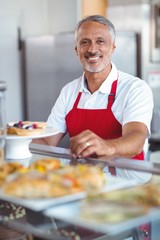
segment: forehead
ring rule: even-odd
[[[90,21],[91,22],[86,22],[82,24],[78,30],[78,38],[84,37],[88,38],[87,37],[97,36],[95,37],[100,37],[105,34],[106,36],[110,35],[108,29],[109,31],[108,26],[96,22]]]

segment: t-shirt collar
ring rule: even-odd
[[[118,71],[114,63],[111,62],[112,66],[111,72],[110,72],[108,76],[105,80],[100,87],[98,91],[103,92],[101,93],[106,93],[110,92],[110,89],[113,82],[118,79]],[[82,76],[81,87],[82,91],[88,92],[86,81],[84,72]]]

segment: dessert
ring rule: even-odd
[[[54,158],[42,158],[44,159],[40,159],[32,163],[30,167],[31,170],[36,170],[42,172],[50,171],[52,170],[59,169],[61,166],[61,164],[59,160]]]
[[[80,210],[80,217],[83,219],[98,223],[117,223],[122,221],[126,221],[130,219],[135,217],[139,217],[148,213],[151,209],[160,205],[160,202],[158,196],[158,191],[160,191],[159,185],[153,184],[148,184],[144,186],[137,186],[130,188],[116,190],[108,192],[105,192],[97,194],[90,194],[87,198],[83,200]]]
[[[9,163],[4,163],[4,164],[0,166],[0,187],[3,184],[8,176],[15,173],[24,173],[28,171],[28,169],[19,163],[17,162],[7,162]]]
[[[58,197],[73,193],[82,191],[83,190],[81,186],[77,184],[76,185],[74,181],[70,181],[64,177],[59,175],[55,173],[52,174],[52,180],[49,176],[49,174],[37,172],[30,172],[27,174],[25,174],[17,176],[14,180],[6,182],[5,183],[2,187],[2,190],[5,194],[17,197],[24,198],[43,198]]]
[[[46,128],[46,124],[45,122],[41,122],[35,121],[34,122],[28,121],[20,121],[18,122],[12,122],[7,124],[7,134],[9,134],[21,136],[25,136],[36,135],[42,133],[45,128]]]
[[[19,174],[10,180],[10,179],[3,184],[2,189],[3,193],[9,195],[17,197],[26,198],[41,198],[58,197],[80,192],[86,191],[87,192],[91,190],[94,191],[99,191],[104,187],[106,183],[105,179],[105,175],[102,170],[97,166],[93,166],[87,165],[79,164],[75,166],[70,166],[62,167],[58,169],[43,172],[39,171],[33,171],[31,170],[24,174]],[[32,167],[29,168],[32,169]]]

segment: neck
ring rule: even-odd
[[[108,76],[111,70],[111,64],[110,67],[102,71],[103,72],[93,73],[85,71],[85,76],[88,89],[91,93],[93,93],[99,89],[101,85],[105,80]]]

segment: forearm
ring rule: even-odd
[[[58,133],[58,134],[51,136],[43,138],[35,139],[32,140],[32,143],[34,143],[46,145],[53,146],[57,146],[61,140],[64,136],[66,134],[62,133]]]
[[[44,138],[40,138],[38,139],[33,139],[32,142],[33,143],[39,144],[48,145],[48,144],[45,140]]]
[[[139,132],[133,132],[129,134],[116,139],[110,140],[106,140],[106,154],[104,155],[109,155],[113,157],[126,157],[128,158],[133,157],[137,155],[142,152],[145,141],[145,137]]]

